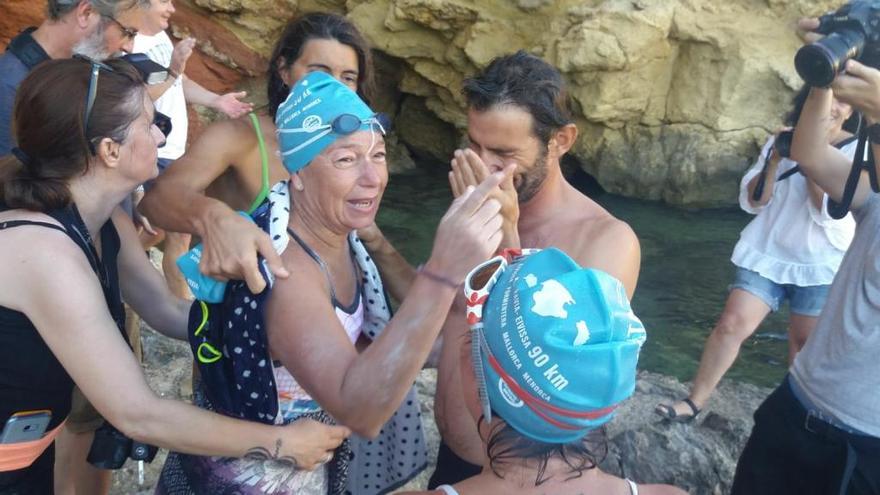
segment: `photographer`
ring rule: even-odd
[[[805,494],[880,494],[880,394],[878,390],[880,339],[880,196],[871,193],[868,174],[861,173],[850,208],[856,221],[855,236],[831,287],[827,303],[810,338],[795,360],[786,379],[765,401],[755,414],[755,425],[737,466],[732,494],[794,493]],[[845,185],[852,161],[833,146],[827,145],[834,97],[851,105],[866,118],[873,154],[880,155],[878,124],[880,120],[880,71],[850,59],[845,65],[845,71],[834,79],[831,88],[812,88],[794,135],[792,153],[806,174],[839,203],[843,198]],[[815,29],[820,26],[815,19],[800,23],[803,28]]]
[[[5,262],[0,265],[0,423],[0,493],[52,493],[53,442],[70,411],[74,381],[106,419],[133,440],[195,454],[271,459],[313,470],[347,436],[348,430],[302,420],[282,428],[235,420],[156,396],[150,389],[135,358],[125,344],[123,297],[150,325],[165,334],[181,338],[185,333],[189,303],[173,297],[142,251],[131,221],[116,205],[140,183],[156,176],[157,145],[163,140],[141,77],[126,61],[91,62],[80,59],[50,60],[35,68],[22,83],[17,95],[13,119],[19,146],[0,161],[0,256]]]
[[[731,256],[736,272],[723,312],[706,342],[690,396],[672,405],[660,404],[655,411],[666,419],[678,422],[693,420],[703,407],[725,372],[732,366],[744,341],[751,336],[767,315],[788,301],[790,309],[788,338],[789,346],[789,364],[803,346],[813,329],[827,297],[829,287],[852,239],[855,225],[851,215],[835,221],[828,213],[828,198],[815,182],[799,171],[798,164],[788,157],[792,132],[783,131],[767,140],[757,161],[741,179],[739,203],[743,210],[756,216],[743,230]],[[848,104],[835,100],[830,112],[829,132],[820,141],[838,148],[851,160],[856,148],[855,138],[848,129],[854,130],[857,120]],[[799,119],[810,88],[805,85],[793,99],[793,109],[786,117],[786,126],[800,126]]]

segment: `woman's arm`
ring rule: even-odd
[[[493,175],[477,188],[455,201],[440,223],[431,257],[424,267],[427,272],[454,280],[449,285],[424,273],[417,276],[397,313],[381,334],[366,350],[358,354],[348,338],[329,302],[329,295],[323,275],[300,249],[288,255],[297,256],[293,276],[276,284],[270,297],[267,313],[270,348],[308,393],[330,414],[362,436],[374,437],[398,407],[425,361],[440,330],[458,287],[470,268],[490,257],[500,242],[501,218],[497,201],[486,199],[504,176],[501,172]]]
[[[829,143],[831,141],[829,133],[833,131],[833,124],[830,114],[833,94],[829,89],[813,88],[807,98],[794,133],[792,145],[792,158],[799,163],[806,176],[814,182],[834,200],[841,202],[846,181],[851,169],[852,161],[846,155]],[[853,199],[852,207],[857,208],[863,203],[870,189],[867,179],[863,174]]]
[[[119,270],[119,277],[123,298],[148,325],[166,336],[180,340],[187,340],[188,313],[191,302],[174,296],[169,290],[163,277],[144,254],[136,232],[130,218],[118,207],[113,216],[113,222],[119,234],[121,246],[117,262]]]
[[[771,148],[772,150],[769,161],[765,161],[763,154],[760,159],[762,169],[766,163],[766,173],[763,174],[764,180],[764,184],[761,196],[757,201],[754,198],[754,192],[763,175],[760,170],[749,179],[746,185],[746,200],[751,208],[759,208],[767,205],[771,199],[775,186],[777,178],[778,166],[781,158],[775,149]]]
[[[40,229],[46,232],[27,232],[30,247],[45,246],[45,249],[14,250],[0,245],[0,250],[10,262],[2,272],[4,280],[19,280],[16,290],[3,292],[4,299],[13,298],[13,304],[29,317],[48,346],[87,397],[108,421],[133,439],[186,453],[237,457],[261,453],[310,468],[341,442],[348,430],[309,423],[282,428],[231,419],[177,401],[158,398],[149,388],[138,364],[110,316],[98,281],[80,250],[62,233]]]

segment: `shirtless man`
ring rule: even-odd
[[[639,242],[631,228],[573,187],[562,175],[560,161],[575,143],[578,132],[571,119],[564,82],[556,69],[540,59],[522,52],[495,59],[484,71],[464,83],[464,94],[468,103],[468,148],[455,152],[450,180],[455,196],[460,195],[468,185],[474,185],[491,172],[512,163],[518,166],[510,183],[502,185],[498,193],[505,217],[505,241],[508,247],[556,247],[566,252],[583,267],[601,269],[622,281],[630,298],[635,290],[640,264]],[[464,318],[452,317],[447,319],[444,329],[435,402],[435,416],[442,438],[437,467],[428,488],[460,481],[480,472],[485,453],[475,424],[466,411],[459,377],[460,343],[468,331]],[[453,309],[452,315],[464,314]]]

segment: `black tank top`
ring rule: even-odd
[[[70,402],[73,386],[72,379],[45,343],[34,326],[25,314],[0,306],[0,428],[13,413],[20,411],[48,409],[53,413],[48,430],[56,427],[70,412]],[[62,231],[80,247],[101,282],[106,302],[117,325],[124,336],[125,315],[118,282],[117,257],[120,245],[118,233],[109,219],[101,229],[102,257],[98,256],[82,220],[74,205],[67,208],[47,213],[61,224],[63,228],[50,223],[27,221],[14,221],[0,222],[0,231],[24,225],[33,225]],[[0,488],[13,475],[19,471],[8,473],[0,473]],[[33,465],[46,465],[45,461]],[[47,450],[46,455],[51,455],[51,450]]]

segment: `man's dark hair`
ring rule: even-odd
[[[494,59],[485,70],[475,76],[464,81],[463,92],[469,108],[479,111],[485,111],[497,106],[513,105],[526,111],[533,117],[533,133],[543,143],[548,143],[553,132],[566,125],[572,123],[570,104],[564,81],[558,70],[543,60],[521,50],[513,54]]]
[[[324,39],[335,40],[350,47],[355,51],[359,65],[358,70],[357,93],[368,103],[373,92],[372,59],[368,44],[356,27],[346,18],[336,14],[318,13],[310,13],[289,22],[275,46],[269,62],[267,95],[269,103],[269,113],[274,118],[278,108],[288,96],[290,89],[282,80],[279,71],[288,69],[302,54],[302,50],[308,41],[314,39]]]
[[[598,466],[606,458],[608,451],[607,436],[604,426],[593,430],[579,440],[566,444],[553,444],[536,441],[526,437],[505,422],[494,424],[488,434],[486,452],[490,463],[490,467],[495,475],[504,478],[504,465],[515,467],[522,464],[522,460],[531,460],[537,463],[536,487],[551,479],[544,474],[550,458],[558,458],[563,460],[569,468],[564,481],[581,477],[585,472]],[[484,418],[480,417],[480,422],[484,422]]]

